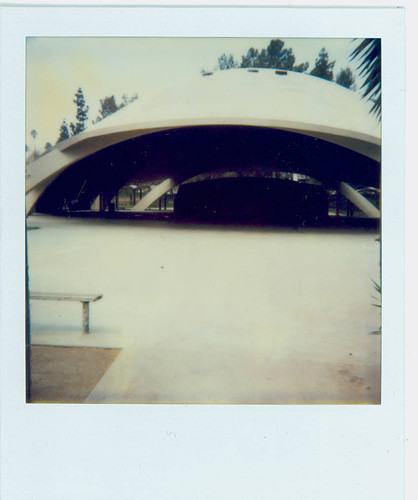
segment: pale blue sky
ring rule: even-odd
[[[233,54],[238,63],[250,47],[261,49],[266,48],[271,38],[102,38],[98,37],[86,38],[45,38],[27,38],[27,98],[26,143],[33,149],[33,141],[29,133],[34,128],[38,132],[37,149],[42,149],[47,141],[55,144],[59,134],[59,128],[64,118],[69,122],[75,120],[74,94],[80,85],[90,108],[89,119],[96,119],[100,99],[114,94],[119,103],[123,94],[131,95],[138,93],[139,97],[156,88],[197,75],[201,69],[213,70],[217,63],[217,59],[222,53]],[[297,64],[308,61],[312,70],[321,47],[325,47],[331,60],[335,60],[334,77],[342,67],[350,66],[354,72],[356,64],[350,62],[349,57],[356,44],[351,39],[317,38],[282,38],[287,48],[292,48]]]

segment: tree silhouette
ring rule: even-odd
[[[76,93],[73,101],[76,105],[77,108],[76,113],[76,117],[77,121],[75,124],[71,122],[70,124],[71,130],[73,135],[76,135],[84,131],[86,127],[85,123],[88,119],[87,114],[89,110],[89,106],[87,106],[85,101],[83,92],[81,86]]]
[[[315,67],[311,70],[310,74],[327,80],[332,81],[333,79],[333,69],[336,61],[329,62],[329,57],[327,52],[325,48],[322,48],[319,53],[318,57],[315,61]]]
[[[308,63],[303,63],[294,68],[295,57],[291,48],[284,48],[284,42],[279,39],[272,39],[266,49],[265,47],[260,51],[252,47],[247,51],[247,54],[242,56],[242,60],[239,67],[243,68],[269,68],[300,71],[305,71],[308,67]],[[228,58],[224,52],[218,59],[218,67],[221,69],[229,69],[238,67],[238,65],[231,54]]]
[[[60,128],[60,134],[58,139],[56,143],[58,143],[67,139],[70,138],[70,134],[69,130],[68,125],[65,119],[64,119],[62,124]]]
[[[224,52],[218,59],[218,65],[220,70],[224,70],[229,69],[236,68],[238,67],[238,63],[236,63],[232,54],[231,53],[228,57]]]
[[[259,57],[258,49],[250,48],[248,51],[246,56],[242,56],[241,68],[244,68],[255,67],[256,64]]]
[[[335,81],[336,83],[349,89],[353,89],[354,91],[355,85],[355,79],[353,74],[350,68],[348,67],[344,69],[341,69],[337,76]]]
[[[119,110],[120,107],[116,104],[115,98],[113,94],[112,96],[101,99],[100,102],[101,107],[99,111],[99,112],[101,116],[96,117],[96,122],[100,121],[103,119]]]
[[[283,48],[284,44],[282,40],[277,39],[275,40],[271,40],[267,48],[267,54],[269,63],[269,67],[277,69],[285,69],[292,70],[295,60],[293,53],[291,48]]]
[[[294,65],[292,70],[296,72],[300,72],[302,73],[306,72],[309,66],[309,64],[310,63],[306,62],[295,66]]]
[[[34,155],[36,155],[36,137],[38,136],[38,132],[34,129],[31,131],[31,135],[33,139],[34,145]]]

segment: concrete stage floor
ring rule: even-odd
[[[372,280],[379,281],[379,245],[377,232],[363,229],[349,230],[324,229],[193,227],[175,225],[165,222],[63,218],[36,215],[28,217],[28,232],[29,282],[31,291],[78,293],[103,293],[103,299],[90,305],[91,334],[81,335],[81,304],[72,302],[36,301],[31,303],[32,344],[42,345],[122,348],[120,354],[85,400],[89,403],[253,403],[269,404],[338,403],[380,403],[380,335],[370,334],[380,327],[380,309],[371,305],[376,303]]]

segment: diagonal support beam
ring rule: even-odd
[[[140,212],[144,211],[153,203],[170,190],[173,189],[176,185],[175,181],[171,178],[168,178],[160,184],[156,186],[135,205],[131,210],[133,212]]]
[[[380,218],[380,211],[368,200],[362,195],[356,191],[348,184],[341,181],[339,189],[341,193],[369,217],[374,218]]]

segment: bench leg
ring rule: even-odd
[[[89,332],[89,302],[82,302],[82,333],[84,334],[88,334]]]

